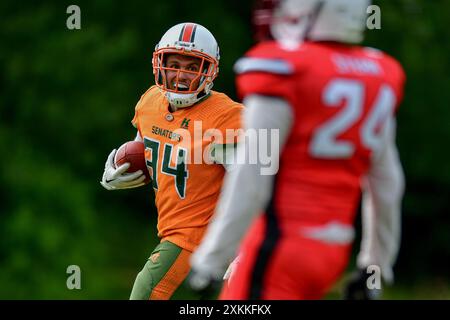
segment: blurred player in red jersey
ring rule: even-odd
[[[396,60],[381,51],[356,45],[363,40],[368,0],[284,0],[265,1],[254,17],[259,42],[236,62],[237,88],[246,108],[244,115],[244,129],[279,129],[279,171],[273,175],[262,175],[262,164],[239,164],[227,175],[215,216],[200,246],[190,259],[193,269],[190,282],[208,283],[207,279],[218,279],[236,254],[239,242],[239,260],[221,294],[221,299],[321,299],[343,274],[348,264],[355,231],[353,227],[362,190],[363,237],[356,265],[362,271],[349,287],[348,297],[361,293],[363,298],[371,298],[367,287],[365,268],[371,265],[378,266],[385,283],[393,283],[393,266],[399,249],[401,222],[401,203],[404,187],[404,177],[395,142],[395,115],[403,94],[405,76],[401,66]],[[238,159],[248,157],[252,146],[243,143],[238,149]]]

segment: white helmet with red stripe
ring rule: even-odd
[[[156,46],[153,56],[153,72],[155,76],[155,83],[165,94],[171,105],[179,108],[191,106],[209,94],[219,70],[218,67],[220,58],[218,45],[216,40],[210,31],[201,25],[194,23],[181,23],[170,28],[163,36],[160,41]],[[200,67],[198,71],[176,70],[169,68],[166,64],[166,58],[171,54],[178,54],[200,59]],[[181,72],[195,74],[197,87],[182,88],[176,83],[172,86],[169,86],[166,74],[169,70],[179,72],[176,78],[177,83]]]
[[[279,41],[287,43],[297,43],[307,39],[315,41],[335,41],[347,43],[360,43],[363,39],[363,33],[366,25],[367,9],[372,0],[260,0],[260,5],[255,9],[253,19],[256,29],[267,30],[267,24],[270,24],[270,31],[273,38]]]

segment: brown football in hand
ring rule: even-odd
[[[146,165],[145,154],[145,148],[143,142],[137,141],[130,141],[121,145],[117,151],[115,155],[114,162],[116,167],[128,162],[130,166],[126,172],[130,173],[142,170],[145,176],[146,176],[145,183],[148,183],[150,180],[150,175]]]

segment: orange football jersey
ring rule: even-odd
[[[208,149],[213,141],[218,144],[229,143],[226,139],[226,129],[236,130],[241,128],[240,116],[243,106],[221,93],[212,91],[210,96],[191,107],[178,109],[174,112],[169,112],[169,104],[163,93],[156,86],[152,86],[141,98],[135,109],[135,115],[132,122],[139,132],[144,141],[146,149],[145,153],[147,166],[152,178],[152,183],[156,196],[155,200],[158,213],[158,235],[162,240],[168,240],[185,249],[191,251],[198,245],[204,233],[209,220],[213,213],[217,202],[225,172],[224,165],[212,162],[203,156],[209,153]],[[221,133],[207,135],[213,131]]]

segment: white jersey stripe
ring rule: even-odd
[[[281,59],[275,59],[253,58],[246,57],[240,59],[236,62],[234,66],[234,70],[236,74],[240,74],[250,72],[265,72],[284,75],[289,75],[294,73],[294,67],[289,63]]]

